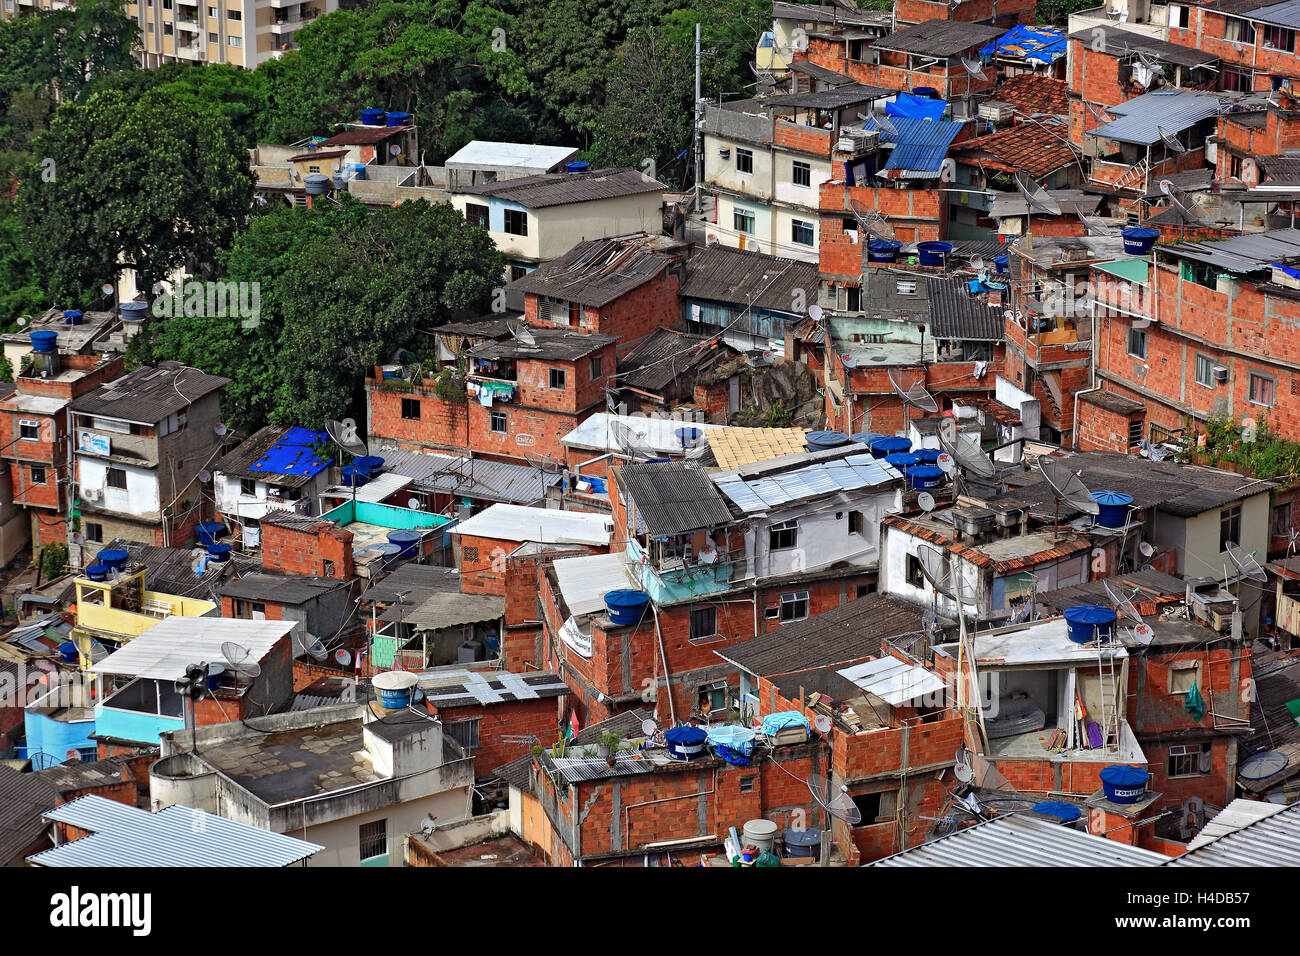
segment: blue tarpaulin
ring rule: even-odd
[[[979,53],[981,57],[990,57],[995,54],[1021,58],[1025,60],[1049,64],[1066,54],[1067,38],[1065,34],[1041,27],[1021,25],[1015,27],[1001,37],[980,49]]]
[[[327,432],[317,432],[299,427],[292,428],[249,468],[249,472],[263,472],[275,474],[311,477],[317,474],[330,464],[332,457],[320,457],[312,447],[330,441]]]
[[[786,711],[771,714],[764,718],[759,732],[765,736],[774,736],[783,729],[790,726],[802,726],[806,732],[811,733],[811,729],[808,721],[799,711]]]
[[[1290,277],[1300,279],[1300,270],[1274,262],[1275,263],[1271,263],[1272,268],[1277,269],[1281,271]]]
[[[937,120],[941,119],[948,105],[946,100],[919,97],[905,92],[900,92],[894,102],[886,103],[886,115],[893,117],[901,117],[919,119]]]

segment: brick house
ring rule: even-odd
[[[1169,4],[1167,37],[1173,44],[1215,56],[1222,62],[1218,72],[1219,89],[1232,91],[1275,90],[1288,88],[1300,75],[1296,61],[1296,33],[1300,25],[1293,8],[1283,1],[1256,7],[1205,3],[1200,0],[1188,0],[1184,3]]]

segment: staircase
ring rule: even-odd
[[[1119,190],[1133,189],[1145,193],[1146,189],[1146,178],[1150,165],[1148,159],[1144,158],[1115,181],[1115,188]]]

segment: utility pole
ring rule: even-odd
[[[701,126],[703,117],[701,91],[701,25],[697,22],[695,26],[695,118],[693,135],[695,154],[695,209],[698,214],[702,214],[702,202],[701,181],[703,173],[702,136]]]

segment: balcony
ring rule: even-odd
[[[639,542],[633,540],[628,542],[626,553],[630,564],[630,571],[640,585],[657,604],[664,604],[693,599],[705,594],[716,593],[727,590],[746,577],[746,556],[743,550],[727,551],[716,549],[716,559],[706,563],[695,557],[656,557],[644,551]]]
[[[291,34],[303,25],[305,19],[296,12],[283,14],[278,11],[271,25],[271,32],[278,34]]]

